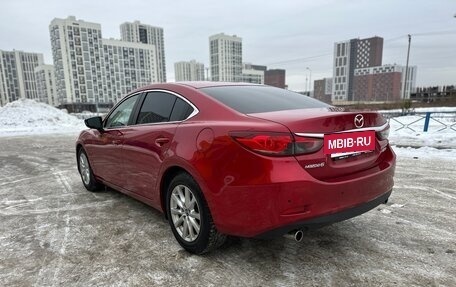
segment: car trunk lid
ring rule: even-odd
[[[307,138],[323,138],[325,134],[329,134],[372,130],[377,132],[388,127],[388,123],[378,112],[346,112],[341,108],[330,108],[306,109],[279,111],[262,113],[249,114],[249,116],[279,123],[287,127],[291,132],[297,141]],[[381,155],[389,141],[375,137],[375,151],[339,155],[324,154],[323,147],[317,151],[307,154],[295,155],[295,158],[304,169],[317,179],[330,181],[363,171],[377,167],[382,162]]]

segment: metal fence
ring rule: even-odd
[[[456,132],[456,110],[454,111],[423,112],[416,112],[412,111],[408,112],[382,112],[382,115],[390,121],[391,126],[393,121],[395,127],[394,131],[396,131],[404,129],[408,129],[414,132],[420,131],[427,132],[431,131],[436,132],[445,131],[452,131]],[[400,116],[414,116],[410,117],[403,118]]]

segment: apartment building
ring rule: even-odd
[[[238,37],[235,35],[230,36],[223,33],[221,33],[209,37],[210,51],[210,61],[211,81],[217,81],[238,82],[242,81],[242,38]]]
[[[15,51],[6,51],[0,50],[0,107],[8,103],[22,98],[31,99],[38,99],[38,95],[34,72],[36,67],[44,64],[43,54],[26,52],[14,50]]]
[[[205,79],[205,68],[203,63],[196,62],[195,60],[190,60],[192,61],[182,61],[174,63],[175,80],[178,81],[204,81]]]
[[[147,44],[155,46],[156,61],[157,71],[158,69],[157,78],[157,82],[166,82],[166,62],[164,40],[164,32],[163,28],[144,24],[139,21],[132,22],[126,22],[120,25],[121,37],[122,41],[130,42]]]

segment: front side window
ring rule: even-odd
[[[139,95],[135,95],[127,99],[118,106],[116,108],[109,116],[106,121],[105,128],[109,128],[127,126],[135,104],[137,99]]]

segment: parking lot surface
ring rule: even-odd
[[[113,190],[92,193],[85,191],[76,168],[74,146],[75,136],[0,137],[0,286],[456,286],[456,160],[435,157],[415,158],[411,155],[398,156],[394,191],[389,202],[359,217],[307,233],[300,244],[284,237],[269,241],[239,239],[216,251],[202,256],[191,255],[180,248],[173,236],[167,222],[160,213],[150,207]]]

